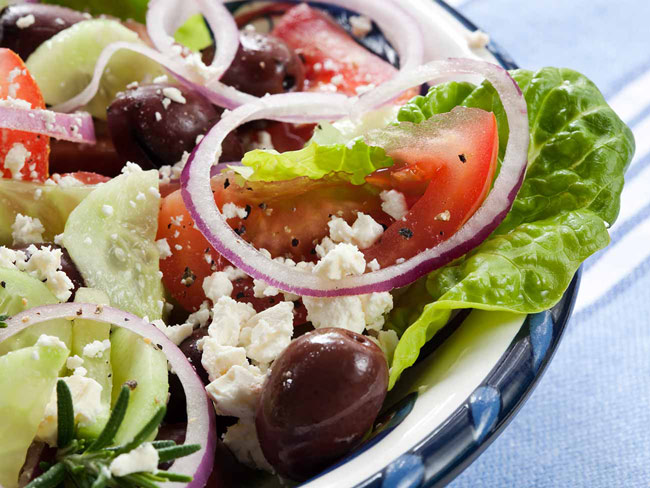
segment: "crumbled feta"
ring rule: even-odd
[[[157,248],[159,253],[159,259],[163,260],[166,259],[172,255],[171,249],[166,238],[163,238],[156,241],[155,242]]]
[[[325,237],[320,244],[316,245],[315,250],[318,256],[321,258],[325,257],[336,245],[329,237]]]
[[[56,181],[59,186],[65,188],[83,186],[83,182],[82,182],[75,177],[71,175],[64,176],[59,176]]]
[[[121,170],[122,175],[123,174],[127,174],[128,175],[134,173],[142,172],[143,170],[139,165],[133,162],[127,161],[125,165]]]
[[[102,387],[98,382],[91,378],[75,374],[75,375],[63,378],[70,390],[73,402],[74,416],[75,423],[82,425],[88,425],[94,422],[98,415],[102,413],[101,395]],[[45,409],[44,415],[42,420],[38,427],[36,438],[41,441],[46,442],[52,446],[56,445],[58,412],[56,388],[54,388]]]
[[[329,298],[303,297],[303,303],[308,313],[307,318],[313,323],[316,328],[335,327],[346,329],[361,334],[366,328],[376,330],[381,329],[385,320],[385,316],[393,307],[392,295],[388,292],[383,292],[364,295],[348,296]]]
[[[361,300],[356,296],[345,296],[330,298],[324,298],[310,297],[304,296],[303,303],[307,311],[307,319],[317,328],[332,327],[336,327],[352,331],[361,334],[364,330],[366,325],[364,312]]]
[[[24,29],[29,27],[35,23],[35,17],[33,14],[30,14],[20,17],[16,20],[15,25],[20,29]]]
[[[239,207],[233,203],[225,203],[222,209],[222,213],[225,219],[230,219],[237,218],[244,219],[248,216],[248,212],[244,207]]]
[[[366,266],[365,258],[356,245],[345,243],[340,243],[316,264],[313,271],[317,275],[328,278],[333,280],[337,280],[349,275],[360,275],[364,273]]]
[[[368,268],[371,271],[377,271],[381,268],[379,263],[376,258],[366,264]]]
[[[24,252],[15,250],[2,246],[0,249],[0,267],[14,269],[16,268],[21,269],[23,268],[27,258]]]
[[[357,38],[361,39],[367,36],[372,29],[372,22],[368,17],[364,16],[358,16],[354,15],[349,18],[350,25],[353,35]]]
[[[246,349],[246,353],[248,357],[262,364],[268,364],[275,360],[290,343],[293,333],[293,314],[294,304],[290,302],[282,302],[257,314],[247,322],[240,332],[240,342]]]
[[[12,231],[13,245],[20,245],[45,242],[42,234],[46,231],[39,218],[34,218],[18,213],[15,218],[15,220],[11,227]]]
[[[185,104],[186,100],[182,93],[178,88],[174,87],[167,87],[162,90],[163,95],[174,102],[181,104]]]
[[[177,325],[167,326],[161,319],[157,319],[151,322],[168,337],[167,338],[175,344],[179,345],[193,333],[194,328],[192,324],[188,323],[181,324]]]
[[[167,83],[168,81],[168,76],[164,74],[153,79],[153,83],[157,84],[162,83]]]
[[[245,348],[219,344],[219,340],[211,337],[206,337],[203,341],[201,362],[211,381],[212,381],[224,375],[234,366],[240,366],[244,368],[249,368],[249,363],[246,354]]]
[[[381,207],[384,212],[396,220],[402,219],[408,213],[408,209],[404,195],[402,193],[395,190],[388,191],[383,191],[379,194],[382,201]]]
[[[106,339],[102,341],[96,340],[92,342],[85,345],[82,352],[83,356],[90,358],[98,358],[102,356],[111,346],[110,340]]]
[[[67,301],[72,294],[73,284],[71,280],[61,268],[62,249],[53,249],[49,246],[44,246],[39,249],[32,245],[27,249],[31,255],[28,261],[21,263],[17,260],[18,268],[45,283],[48,288],[57,298],[63,302]]]
[[[211,275],[206,277],[202,283],[202,287],[206,297],[214,303],[216,303],[221,297],[225,296],[229,297],[232,293],[233,289],[232,283],[228,277],[227,273],[218,270]]]
[[[67,358],[66,363],[66,367],[70,370],[74,370],[82,366],[83,366],[84,361],[80,356],[76,355]]]
[[[212,315],[211,311],[209,307],[209,302],[206,300],[200,305],[199,310],[191,314],[190,314],[186,321],[194,327],[203,327],[207,324],[210,319]]]
[[[103,204],[105,205],[102,205],[102,211],[105,216],[111,216],[114,214],[114,210],[112,206],[107,204]]]
[[[44,334],[41,334],[34,346],[41,347],[54,347],[63,349],[67,349],[66,344],[57,337]]]
[[[383,227],[378,223],[369,215],[358,212],[356,220],[351,227],[344,219],[337,217],[333,217],[328,223],[330,233],[330,237],[333,242],[339,243],[341,242],[354,244],[360,249],[365,249],[373,245],[383,233]]]
[[[207,392],[215,403],[215,409],[217,414],[234,416],[239,418],[252,420],[254,418],[257,405],[265,377],[257,368],[250,366],[246,367],[235,365],[229,369],[227,373],[212,381],[206,388]]]
[[[213,309],[213,320],[209,327],[208,331],[209,335],[217,340],[222,345],[238,346],[239,342],[239,337],[242,326],[249,320],[256,315],[255,309],[250,304],[238,302],[227,296],[224,296],[218,300]]]
[[[155,112],[155,118],[157,122],[160,122],[162,119],[162,114],[161,116],[160,112]]]
[[[22,176],[21,171],[26,161],[31,155],[30,151],[28,151],[22,143],[14,143],[10,150],[6,154],[4,162],[4,167],[10,171],[13,179],[21,180]]]
[[[393,298],[390,292],[378,292],[364,295],[360,295],[359,298],[361,300],[367,329],[375,330],[379,330],[383,327],[385,320],[385,315],[393,309]]]
[[[151,443],[145,443],[127,453],[121,454],[114,459],[110,464],[109,469],[112,475],[118,477],[126,476],[133,473],[144,472],[157,472],[159,461],[159,456],[158,452]]]
[[[484,32],[480,30],[475,31],[466,33],[468,46],[473,49],[478,49],[485,48],[489,44],[490,40],[489,35]]]
[[[235,280],[248,277],[248,276],[245,272],[238,268],[233,266],[228,266],[222,270],[228,275],[228,277],[231,281],[235,281]]]
[[[226,434],[224,436],[223,441],[237,459],[241,462],[255,469],[262,469],[270,473],[274,473],[273,469],[264,456],[261,449],[254,422],[250,421],[246,422],[241,420],[235,424],[227,428]]]
[[[261,280],[254,279],[253,284],[253,290],[255,298],[265,298],[275,296],[280,293],[278,289],[272,286]]]

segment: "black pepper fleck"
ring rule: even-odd
[[[459,158],[462,163],[466,163],[467,160],[464,154],[459,154]]]
[[[293,238],[291,242],[291,244],[293,247],[297,247],[299,243],[299,240],[297,238]]]
[[[399,230],[399,234],[408,240],[409,239],[412,237],[413,237],[413,232],[411,229],[407,228],[402,228]]]
[[[240,293],[237,293],[236,297],[237,299],[241,299],[244,298],[245,294],[242,292],[238,292]]]
[[[229,179],[227,177],[224,183],[224,189],[228,188],[230,185]]]
[[[2,288],[6,288],[6,282],[4,281],[2,281],[1,280],[0,285]]]

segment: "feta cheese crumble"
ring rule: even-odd
[[[339,243],[318,262],[313,270],[314,274],[334,280],[338,280],[350,275],[359,275],[363,274],[366,268],[366,264],[365,257],[356,245],[345,243]]]
[[[384,212],[396,220],[400,220],[406,216],[408,212],[408,209],[404,195],[402,193],[395,190],[388,191],[383,191],[379,194],[382,201],[381,207]]]
[[[29,14],[24,16],[20,17],[16,20],[15,24],[19,29],[23,29],[27,28],[31,26],[35,23],[35,18],[33,14]]]
[[[102,356],[111,346],[110,340],[107,339],[102,341],[96,340],[92,342],[85,345],[82,352],[83,356],[90,358],[98,358]]]
[[[12,234],[13,244],[17,246],[36,243],[44,243],[43,234],[46,230],[38,218],[34,218],[18,213],[15,218],[15,220],[11,227],[12,229]]]
[[[4,167],[10,171],[12,179],[22,180],[22,176],[21,172],[27,160],[31,155],[30,151],[28,151],[22,143],[14,143],[10,150],[6,154],[4,162]]]
[[[202,283],[202,287],[206,297],[214,303],[215,303],[222,297],[231,295],[233,290],[233,286],[226,272],[218,271],[206,277]]]
[[[328,223],[331,241],[339,243],[350,243],[355,245],[360,249],[365,249],[373,245],[383,233],[383,227],[370,216],[358,211],[356,220],[351,227],[344,219],[337,217],[333,217]]]
[[[110,464],[109,469],[112,475],[117,477],[121,477],[140,472],[156,472],[159,464],[159,456],[158,452],[151,443],[145,443],[127,453],[121,454],[114,459]]]
[[[174,87],[167,87],[162,90],[163,95],[172,101],[181,104],[185,104],[186,100],[182,93],[178,88]]]

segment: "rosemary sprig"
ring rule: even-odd
[[[112,446],[116,434],[125,416],[131,391],[127,386],[123,386],[106,425],[97,438],[90,440],[75,438],[74,415],[73,401],[69,388],[63,380],[58,380],[57,387],[58,429],[56,462],[41,475],[28,484],[25,488],[57,488],[67,481],[73,486],[80,488],[132,487],[137,488],[161,488],[159,483],[169,481],[190,482],[193,477],[180,474],[163,471],[133,473],[122,477],[113,476],[109,468],[113,459],[142,445],[159,426],[165,414],[165,407],[161,407],[134,437],[132,441],[120,446]],[[163,440],[150,443],[159,453],[159,463],[167,462],[194,453],[202,447],[196,444],[188,445],[178,445],[173,441]]]

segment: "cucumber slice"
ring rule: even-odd
[[[113,306],[143,317],[147,316],[152,320],[162,317],[163,289],[159,271],[159,254],[155,244],[160,197],[158,191],[158,171],[143,171],[138,169],[119,176],[97,188],[71,213],[65,227],[63,243],[84,279],[87,286],[104,291],[108,296]],[[104,206],[111,206],[111,211],[104,211]]]
[[[110,414],[112,382],[112,373],[110,357],[110,350],[105,351],[96,357],[90,357],[84,354],[85,346],[96,341],[102,342],[110,339],[111,326],[107,323],[84,319],[74,319],[72,326],[72,344],[71,355],[77,355],[84,360],[83,366],[87,371],[87,377],[95,380],[102,386],[101,399],[102,414],[97,415],[94,423],[78,427],[78,435],[83,438],[95,438],[100,434],[106,423]],[[101,305],[110,305],[108,297],[105,293],[99,290],[88,288],[78,288],[75,297],[75,303],[91,303]]]
[[[0,268],[0,314],[14,315],[28,308],[44,305],[58,303],[57,299],[42,282],[21,271],[5,268]],[[70,348],[71,340],[71,326],[68,320],[58,319],[31,326],[0,344],[0,354],[34,345],[41,334],[57,336]]]
[[[132,391],[125,417],[115,438],[115,444],[121,444],[131,440],[151,418],[160,406],[166,405],[168,393],[168,374],[167,361],[164,353],[156,348],[154,344],[148,343],[142,338],[125,329],[115,329],[111,336],[111,361],[113,368],[113,381],[115,386],[112,393],[112,400],[114,404],[124,383],[131,382],[135,387]]]
[[[58,373],[63,366],[68,355],[68,349],[54,345],[37,344],[33,346],[14,351],[0,357],[0,430],[0,486],[7,488],[17,487],[19,473],[25,461],[27,451],[34,438],[57,380]]]
[[[94,190],[95,186],[82,186],[62,187],[58,185],[45,185],[34,183],[14,180],[0,179],[0,245],[11,246],[13,241],[11,225],[13,224],[18,213],[38,218],[45,227],[44,239],[48,242],[52,242],[55,235],[62,233],[68,216],[79,203]]]
[[[142,42],[136,33],[125,27],[118,21],[106,19],[92,19],[83,21],[63,30],[41,45],[29,56],[26,65],[41,90],[46,103],[52,105],[61,103],[80,93],[91,81],[97,60],[102,51],[107,45],[119,41],[138,43]],[[103,74],[98,92],[85,108],[95,117],[105,119],[107,107],[113,100],[118,92],[124,90],[129,83],[147,81],[165,73],[159,65],[146,57],[128,50],[120,50],[112,57]]]

